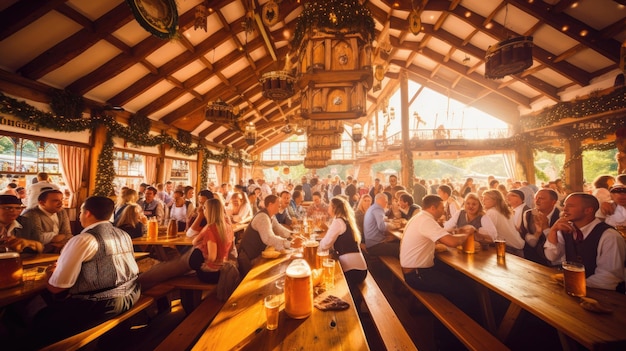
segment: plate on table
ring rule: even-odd
[[[272,247],[270,247],[260,253],[261,254],[263,258],[272,259],[278,258],[281,254],[281,252],[276,250]]]

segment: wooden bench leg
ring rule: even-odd
[[[499,327],[497,335],[501,341],[505,342],[514,326],[522,310],[522,309],[518,304],[511,303],[504,316]]]
[[[203,290],[180,289],[181,303],[183,308],[187,314],[191,313],[201,302],[202,298]]]

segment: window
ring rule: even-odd
[[[0,135],[0,186],[4,187],[9,182],[14,180],[18,181],[19,186],[25,186],[31,182],[38,172],[48,172],[51,177],[53,182],[57,183],[61,182],[59,165],[58,160],[58,152],[56,144],[43,141]]]

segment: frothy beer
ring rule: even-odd
[[[318,241],[309,240],[304,243],[303,255],[305,259],[309,265],[311,269],[317,269],[321,267],[317,253],[319,245]]]
[[[496,246],[497,256],[499,258],[503,258],[505,257],[506,247],[506,241],[503,239],[497,239],[494,241]]]
[[[0,289],[2,289],[17,286],[22,282],[23,270],[21,259],[19,254],[15,252],[8,252],[4,253],[0,253]]]
[[[562,263],[563,270],[564,274],[564,282],[566,293],[570,295],[579,297],[586,296],[586,285],[585,270],[584,265],[575,262],[571,262],[567,261]]]
[[[313,303],[313,286],[311,278],[311,270],[303,259],[296,259],[287,267],[285,281],[285,313],[290,317],[296,319],[302,319],[306,318],[312,313]]]

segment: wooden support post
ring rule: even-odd
[[[408,85],[408,77],[406,72],[402,72],[400,85],[401,95],[401,137],[402,141],[401,164],[402,170],[401,168],[402,183],[409,192],[413,187],[414,171],[413,158],[413,154],[409,144],[410,140],[409,134],[410,126],[409,120]]]
[[[522,168],[524,179],[531,184],[536,184],[536,175],[534,163],[534,156],[533,151],[528,144],[524,143],[519,143],[516,147],[515,151],[516,155],[517,164]]]
[[[565,176],[564,183],[566,184],[569,191],[578,192],[583,191],[583,176],[582,153],[581,144],[580,140],[570,139],[565,139],[564,147],[565,153],[565,159],[564,170]]]
[[[96,181],[96,177],[98,165],[98,160],[106,141],[108,129],[105,125],[99,125],[94,128],[92,133],[91,140],[91,147],[89,155],[88,193],[87,196],[95,192]]]

